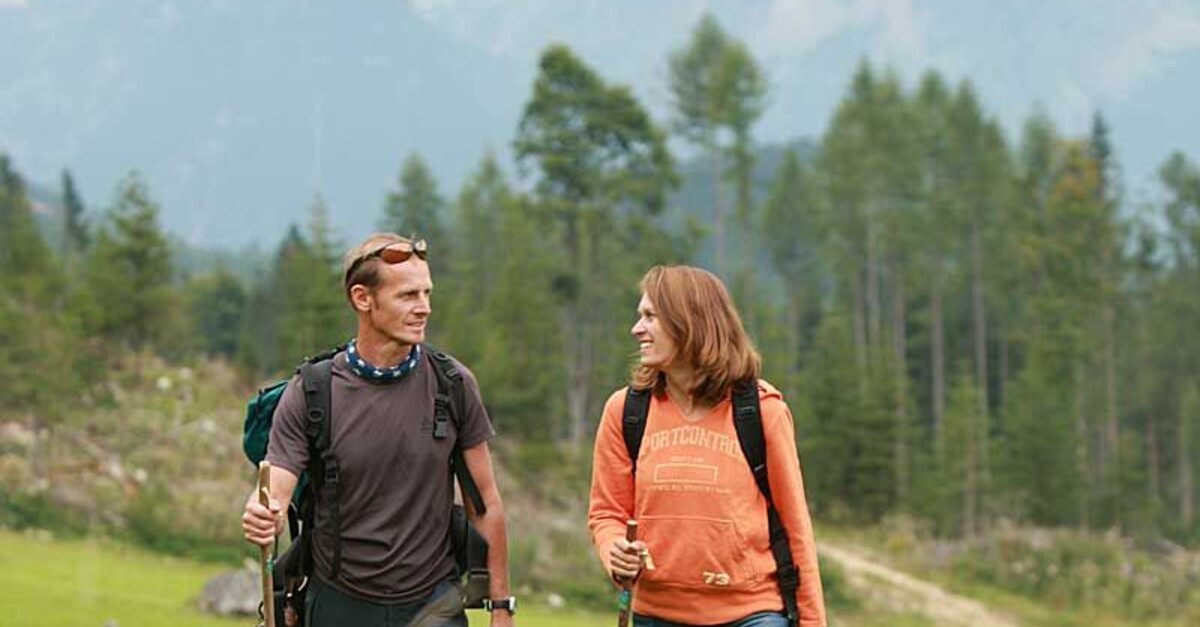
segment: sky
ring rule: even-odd
[[[429,163],[446,197],[452,198],[489,149],[517,177],[508,149],[535,74],[538,55],[549,43],[564,42],[608,81],[628,84],[657,121],[668,119],[667,55],[683,45],[703,12],[711,11],[730,34],[744,41],[765,69],[771,84],[770,106],[754,130],[756,141],[774,143],[821,137],[861,58],[895,70],[910,87],[931,67],[952,81],[971,80],[985,108],[1016,139],[1024,118],[1040,106],[1065,135],[1085,135],[1095,110],[1107,117],[1130,200],[1154,197],[1156,167],[1175,149],[1200,162],[1200,0],[729,0],[371,0],[353,3],[311,0],[0,0],[0,147],[32,181],[54,186],[63,167],[72,170],[89,207],[108,207],[121,178],[136,169],[160,204],[165,227],[184,241],[206,246],[275,245],[288,222],[303,223],[317,194],[328,204],[333,225],[342,237],[353,240],[373,230],[405,156],[418,151]],[[675,143],[676,155],[687,157],[690,147]]]

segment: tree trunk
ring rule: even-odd
[[[1084,397],[1085,377],[1082,361],[1076,359],[1074,366],[1074,417],[1076,437],[1076,451],[1077,471],[1081,484],[1077,491],[1079,520],[1082,527],[1088,528],[1090,524],[1089,500],[1092,488],[1091,481],[1091,471],[1088,451],[1089,427],[1085,411]]]
[[[939,271],[935,270],[932,277],[931,301],[932,337],[932,389],[933,431],[936,453],[939,464],[944,462],[945,384],[945,367],[942,280]]]
[[[564,430],[566,436],[573,445],[581,442],[580,425],[585,421],[587,381],[585,369],[584,349],[586,326],[582,313],[582,296],[586,280],[583,265],[584,256],[581,233],[581,216],[573,212],[566,217],[565,245],[569,276],[567,282],[565,303],[562,314],[564,360],[567,389],[567,423]]]
[[[1191,414],[1200,408],[1191,402],[1188,394],[1184,394],[1184,401],[1180,403],[1179,430],[1179,479],[1180,501],[1180,517],[1184,529],[1191,529],[1195,518],[1195,490],[1193,468],[1192,462],[1194,453],[1192,449],[1192,441],[1196,424],[1195,416]]]
[[[904,277],[898,269],[894,269],[894,283],[892,293],[892,340],[895,365],[896,384],[895,413],[895,457],[897,492],[898,500],[902,505],[907,503],[910,480],[910,473],[908,441],[909,422],[907,400],[907,355],[906,310],[904,287]]]
[[[802,366],[798,357],[801,353],[802,333],[801,325],[803,308],[807,299],[806,291],[801,286],[801,280],[797,276],[788,282],[792,287],[792,297],[786,315],[787,333],[786,338],[788,351],[787,356],[786,384],[785,394],[794,394],[798,393],[796,386]]]
[[[1104,322],[1104,355],[1106,398],[1105,409],[1105,444],[1101,461],[1101,470],[1106,482],[1115,480],[1120,456],[1119,447],[1118,402],[1117,393],[1115,341],[1115,309],[1111,300],[1105,303],[1103,314]],[[1106,485],[1106,493],[1112,493],[1115,487]]]
[[[976,515],[978,504],[978,466],[979,462],[978,447],[978,440],[975,434],[978,429],[978,423],[983,417],[968,411],[966,418],[969,424],[964,425],[967,436],[966,441],[967,448],[966,455],[966,473],[964,489],[963,518],[963,535],[969,538],[974,536],[977,528]]]
[[[867,287],[866,300],[868,325],[867,346],[872,347],[879,346],[881,329],[880,294],[880,279],[879,275],[880,257],[877,247],[877,240],[874,205],[873,201],[868,201],[866,215],[866,273]]]
[[[724,208],[722,202],[722,187],[721,156],[714,137],[709,144],[709,148],[712,165],[713,185],[713,208],[715,259],[717,274],[728,281],[728,270],[726,256],[726,229]]]
[[[972,226],[972,295],[975,365],[979,401],[978,405],[979,421],[977,432],[980,479],[983,485],[989,485],[991,472],[989,451],[990,429],[990,416],[986,305],[983,274],[983,252],[982,239],[978,222],[974,222]]]
[[[565,433],[572,445],[580,442],[578,425],[583,421],[586,410],[586,385],[582,365],[583,340],[581,336],[583,329],[580,323],[578,303],[573,300],[566,305],[563,315],[564,349],[564,362],[566,369],[567,393],[567,423]]]
[[[856,269],[854,280],[854,322],[856,362],[860,386],[860,391],[864,392],[868,389],[867,376],[867,339],[865,305],[865,287],[861,269]]]
[[[1005,395],[1011,375],[1011,340],[1007,331],[1003,326],[998,325],[997,334],[1000,349],[999,362],[999,378],[997,394],[995,401],[998,407],[1003,407],[1007,399]]]
[[[1153,412],[1149,412],[1146,418],[1146,452],[1148,500],[1151,506],[1151,511],[1156,510],[1161,492],[1160,463],[1160,448],[1157,439],[1157,430]]]

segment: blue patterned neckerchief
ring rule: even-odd
[[[385,382],[399,380],[414,370],[420,361],[421,355],[420,345],[414,345],[408,356],[397,365],[389,368],[381,368],[369,363],[360,356],[356,348],[356,340],[351,340],[346,349],[347,361],[353,372],[362,378],[372,382]]]

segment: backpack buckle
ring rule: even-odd
[[[448,433],[447,423],[450,406],[450,400],[448,396],[439,392],[435,397],[434,406],[434,426],[433,437],[436,439],[443,439],[447,437]]]
[[[785,586],[792,590],[799,586],[799,570],[794,564],[778,568],[777,573],[781,586]]]

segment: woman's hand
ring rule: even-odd
[[[620,537],[613,545],[609,552],[608,566],[611,576],[615,579],[635,579],[640,574],[643,564],[643,556],[646,550],[645,542],[639,541],[630,542]]]

